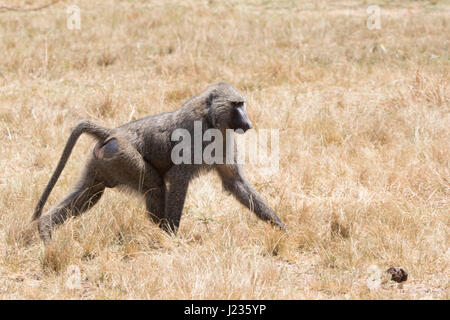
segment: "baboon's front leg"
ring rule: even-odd
[[[164,230],[170,233],[172,232],[176,234],[178,229],[184,205],[191,174],[190,168],[186,165],[178,165],[173,167],[166,173],[165,178],[168,183],[168,188],[165,199],[165,220],[163,223]]]
[[[232,193],[237,199],[240,202],[256,214],[257,217],[265,221],[269,221],[273,224],[279,226],[282,230],[286,230],[286,226],[279,218],[273,209],[269,207],[269,206],[262,197],[251,185],[244,177],[241,167],[237,165],[224,165],[218,167],[219,174],[223,182],[224,189]]]
[[[51,239],[51,232],[56,226],[62,224],[67,219],[72,216],[78,216],[89,209],[96,204],[103,194],[105,187],[103,183],[95,179],[95,175],[90,175],[86,172],[77,184],[74,191],[66,196],[60,203],[41,216],[38,223],[38,227],[41,239],[42,239],[46,245]]]

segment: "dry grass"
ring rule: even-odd
[[[0,299],[105,298],[109,299],[148,298],[326,299],[449,298],[450,156],[450,63],[449,1],[369,1],[381,5],[382,30],[366,29],[368,1],[162,1],[97,1],[73,1],[82,9],[81,31],[66,29],[66,3],[60,3],[39,12],[0,12],[0,141]],[[218,178],[212,174],[192,182],[178,237],[167,237],[146,218],[143,205],[136,198],[110,189],[97,206],[87,214],[64,225],[56,232],[53,244],[45,251],[29,221],[35,204],[57,162],[71,128],[78,120],[86,118],[111,127],[140,117],[174,109],[209,84],[222,80],[233,84],[249,99],[249,113],[256,127],[280,129],[280,169],[278,175],[262,175],[258,168],[246,168],[249,178],[288,225],[291,233],[283,234],[257,219],[222,191]],[[67,193],[79,172],[92,141],[82,137],[46,208]],[[385,270],[391,266],[404,267],[410,276],[403,289],[385,280],[378,289],[370,290],[365,284],[371,264]],[[73,264],[81,269],[81,289],[67,289],[67,268]],[[30,5],[38,1],[6,1],[10,4]]]

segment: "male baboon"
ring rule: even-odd
[[[216,128],[226,137],[225,129],[246,131],[252,127],[245,108],[245,98],[235,89],[224,82],[209,87],[203,92],[187,101],[175,111],[146,117],[126,124],[114,129],[108,129],[83,120],[74,128],[56,168],[35,209],[33,220],[39,219],[38,226],[41,237],[46,244],[50,240],[53,227],[64,222],[69,216],[81,214],[97,203],[106,187],[126,186],[141,193],[145,196],[147,210],[150,217],[166,231],[177,232],[188,187],[189,181],[200,172],[215,169],[221,177],[224,189],[230,192],[243,204],[255,213],[260,219],[269,221],[285,230],[285,226],[274,212],[244,177],[241,166],[235,161],[228,165],[224,159],[223,164],[188,163],[174,164],[171,157],[171,152],[176,142],[170,140],[175,129],[184,129],[193,135],[194,131],[194,122],[200,121],[203,134],[207,129]],[[87,133],[98,141],[89,157],[83,173],[73,192],[68,195],[57,205],[41,216],[42,209],[61,173],[77,140],[82,133]],[[238,157],[234,144],[234,161]],[[224,139],[225,150],[229,139]],[[235,140],[233,134],[230,139]]]

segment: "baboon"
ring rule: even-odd
[[[244,177],[242,166],[235,161],[231,164],[225,162],[212,164],[198,163],[190,164],[184,163],[176,164],[172,161],[171,154],[172,149],[177,142],[170,138],[175,129],[184,129],[193,135],[195,122],[200,120],[202,132],[214,128],[219,130],[227,138],[225,130],[230,129],[233,133],[230,139],[235,140],[234,132],[242,133],[253,127],[246,111],[244,97],[230,85],[223,82],[210,86],[200,94],[190,99],[175,111],[149,116],[128,123],[114,129],[105,128],[88,121],[81,121],[72,131],[58,164],[35,209],[33,220],[38,220],[38,227],[41,239],[46,243],[50,242],[52,229],[71,216],[77,216],[88,210],[98,202],[106,188],[127,187],[144,195],[147,211],[150,218],[164,230],[170,233],[177,233],[190,180],[202,172],[214,169],[220,176],[224,189],[233,194],[235,198],[252,211],[260,218],[286,230],[285,225]],[[62,199],[60,203],[41,216],[42,210],[68,159],[77,140],[82,133],[87,133],[97,141],[87,161],[84,170],[73,191]],[[233,143],[233,158],[237,157],[236,143]],[[223,143],[226,150],[229,141],[228,137]]]

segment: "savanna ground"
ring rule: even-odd
[[[229,299],[449,299],[450,155],[450,20],[450,1],[188,1],[96,1],[63,1],[45,9],[31,12],[0,11],[0,239],[0,299],[25,299],[130,299]],[[109,189],[95,209],[57,229],[52,246],[44,249],[30,220],[35,205],[57,163],[71,128],[83,118],[111,127],[145,116],[175,109],[188,98],[219,80],[235,85],[248,99],[248,112],[256,129],[280,129],[280,170],[274,175],[262,174],[261,168],[246,166],[249,179],[288,225],[290,233],[284,234],[258,219],[230,196],[222,192],[219,179],[212,174],[197,179],[191,184],[178,237],[169,237],[147,219],[141,199]],[[93,142],[82,136],[48,203],[47,209],[67,193],[75,181]],[[410,274],[402,288],[382,275],[380,285],[370,290],[366,281],[375,267],[383,272],[390,266],[404,267]],[[81,10],[81,30],[68,30],[66,7],[75,3]],[[381,7],[381,29],[368,30],[366,8],[373,3]],[[71,271],[79,268],[81,275],[80,288],[71,289],[66,285]],[[28,7],[48,3],[44,1],[2,1],[2,5]]]

